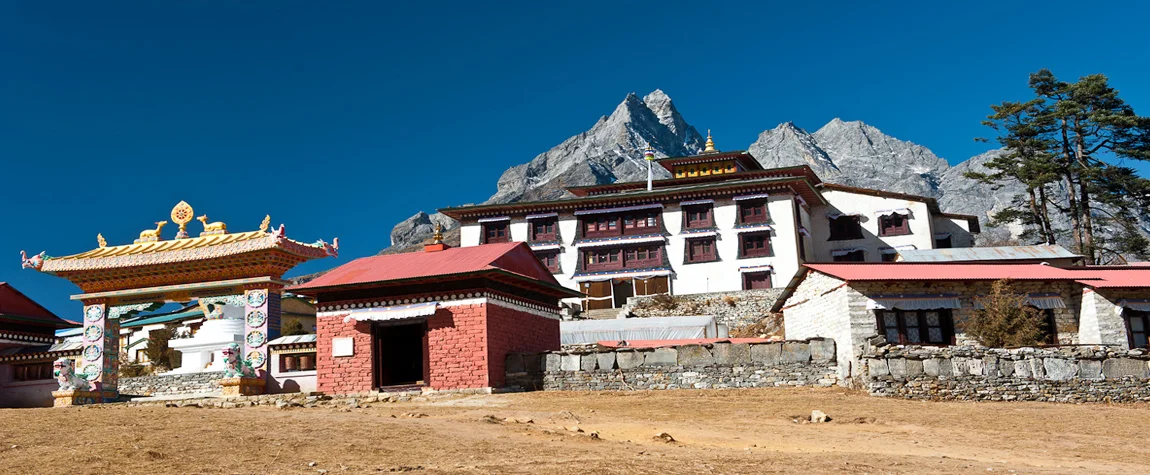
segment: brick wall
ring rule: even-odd
[[[372,389],[372,347],[370,323],[353,321],[344,323],[344,318],[339,316],[317,318],[317,391],[334,394],[368,391]],[[332,357],[332,338],[349,337],[353,338],[353,356],[345,357]]]
[[[441,308],[428,319],[428,332],[429,386],[436,390],[490,387],[488,370],[489,360],[486,350],[487,342],[486,305],[481,303]]]
[[[542,317],[518,310],[511,309],[496,305],[487,305],[488,359],[490,363],[490,386],[495,387],[505,386],[505,363],[507,355],[511,353],[534,353],[561,349],[560,328],[560,320]]]

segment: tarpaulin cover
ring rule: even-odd
[[[952,309],[961,308],[961,304],[959,298],[954,296],[940,295],[928,295],[924,296],[877,296],[868,301],[867,309],[880,309],[921,310],[945,308],[946,309]]]
[[[565,345],[593,344],[599,341],[689,339],[704,338],[724,338],[728,336],[725,325],[717,325],[713,316],[685,316],[681,317],[655,317],[600,320],[560,321],[561,343]]]

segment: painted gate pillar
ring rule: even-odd
[[[263,371],[263,375],[267,377],[269,367],[268,363],[269,353],[267,343],[271,340],[279,337],[281,322],[281,297],[282,287],[274,286],[247,287],[244,294],[245,314],[245,356],[256,371]]]
[[[93,390],[102,394],[102,402],[111,402],[118,398],[118,384],[120,329],[119,318],[110,318],[108,305],[104,302],[90,301],[85,302],[82,362],[77,372],[90,382]]]

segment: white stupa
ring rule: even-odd
[[[181,366],[163,374],[183,374],[218,371],[224,371],[224,358],[221,351],[231,343],[237,343],[243,348],[245,327],[244,316],[244,308],[228,305],[218,304],[212,306],[203,324],[192,338],[177,339],[169,340],[169,347],[182,353]]]

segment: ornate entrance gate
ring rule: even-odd
[[[44,252],[29,258],[22,252],[23,266],[67,279],[80,287],[83,293],[71,297],[83,303],[83,362],[78,370],[107,401],[118,398],[119,343],[119,319],[138,312],[156,309],[168,302],[187,303],[196,299],[205,310],[205,319],[221,318],[223,304],[243,308],[244,332],[244,355],[266,376],[268,349],[266,343],[279,336],[281,293],[286,283],[281,280],[283,274],[301,262],[327,256],[338,257],[338,238],[329,244],[321,240],[308,245],[286,237],[286,228],[269,229],[270,217],[265,217],[257,231],[229,233],[223,222],[208,223],[206,215],[198,218],[204,225],[199,237],[190,237],[186,226],[195,216],[192,207],[182,201],[171,211],[171,221],[179,226],[173,239],[165,240],[161,234],[166,221],[157,222],[155,229],[143,230],[133,244],[108,246],[102,235],[97,235],[98,248],[66,257],[48,257]],[[222,309],[214,314],[209,311],[213,306]]]

